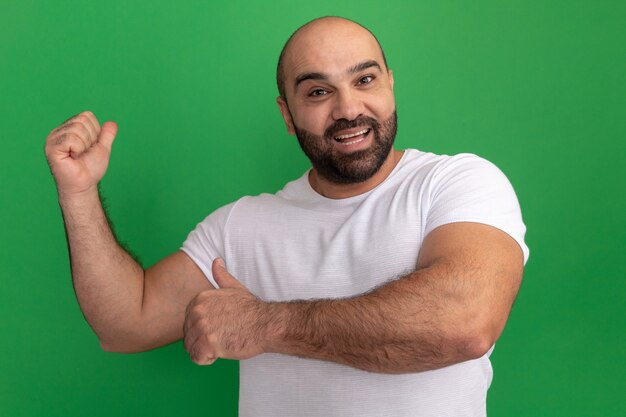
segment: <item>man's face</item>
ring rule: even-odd
[[[391,151],[396,132],[396,117],[392,73],[385,68],[381,52],[375,39],[364,29],[351,23],[330,21],[318,23],[311,28],[306,28],[294,37],[285,60],[285,86],[287,102],[279,98],[278,103],[290,133],[297,135],[300,145],[319,175],[334,183],[355,183],[365,181],[377,172]]]

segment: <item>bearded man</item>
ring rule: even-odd
[[[489,355],[503,329],[521,281],[528,250],[524,242],[525,228],[513,188],[498,167],[474,155],[443,156],[411,149],[393,149],[397,123],[392,74],[377,39],[363,26],[342,18],[326,17],[305,24],[289,38],[280,56],[277,73],[279,108],[289,133],[295,135],[313,167],[277,193],[242,198],[213,212],[191,232],[181,249],[145,271],[115,240],[100,202],[97,185],[106,170],[117,125],[111,121],[100,126],[92,112],[80,113],[50,133],[45,151],[56,182],[68,238],[75,291],[84,314],[106,351],[135,352],[152,349],[184,338],[184,345],[194,363],[207,365],[219,358],[240,359],[240,416],[485,416],[486,395],[492,376]]]

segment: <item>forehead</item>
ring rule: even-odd
[[[319,22],[311,27],[305,27],[293,37],[288,49],[285,59],[285,77],[288,84],[292,84],[298,74],[309,72],[318,72],[327,74],[332,77],[343,73],[354,65],[365,61],[374,60],[384,67],[382,54],[375,38],[365,29],[351,22],[335,21]]]

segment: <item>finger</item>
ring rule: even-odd
[[[82,112],[72,116],[64,121],[54,129],[53,129],[51,133],[53,133],[66,127],[70,124],[74,122],[76,118],[77,118],[83,114],[87,113],[86,112]]]
[[[97,119],[93,113],[94,112],[89,111],[85,111],[80,114],[85,116],[85,117],[94,128],[94,129],[98,134],[100,131],[101,127]]]
[[[82,154],[86,149],[86,145],[84,141],[75,133],[71,132],[67,132],[59,135],[51,140],[57,151],[73,158],[75,158]]]
[[[95,141],[97,136],[93,136],[88,127],[86,126],[84,121],[79,118],[77,118],[66,126],[66,129],[62,130],[64,132],[70,132],[77,133],[79,138],[85,143],[85,149],[89,149]]]
[[[217,357],[211,355],[207,355],[202,357],[195,357],[191,355],[190,354],[190,359],[195,363],[198,365],[202,365],[204,366],[213,364],[217,359]]]
[[[185,319],[183,329],[184,334],[187,334],[190,330],[195,324],[197,320],[201,319],[203,314],[201,308],[197,307],[202,304],[207,297],[206,291],[201,291],[190,301],[186,307],[185,312]]]
[[[247,288],[227,271],[224,263],[221,258],[216,258],[212,264],[212,272],[216,282],[220,288]]]
[[[218,356],[214,346],[216,342],[212,342],[212,338],[206,335],[205,335],[195,340],[188,350],[191,360],[196,363],[201,365],[204,364],[209,364],[215,361]]]
[[[105,146],[110,153],[112,145],[118,130],[118,126],[115,122],[109,121],[102,125],[102,126],[98,140],[101,144]]]
[[[98,137],[100,132],[100,127],[93,113],[89,111],[84,111],[86,112],[81,113],[77,119],[77,121],[83,124],[87,130],[89,134],[90,144],[94,143]]]
[[[202,324],[203,320],[201,319],[203,318],[201,314],[196,312],[191,308],[188,307],[187,314],[184,325],[184,346],[187,351],[191,353],[191,348],[198,340],[204,332],[204,328]]]
[[[217,358],[213,357],[207,357],[200,360],[191,359],[192,361],[198,365],[205,366],[211,365],[215,362]]]
[[[72,130],[66,128],[49,137],[46,143],[46,154],[61,154],[64,156],[68,156],[67,154],[71,152],[74,155],[79,155],[86,150],[89,146],[86,141],[79,132],[78,127]],[[78,145],[79,141],[82,145]]]
[[[199,365],[208,365],[214,362],[217,358],[217,354],[213,351],[212,346],[202,344],[198,342],[191,351],[190,356],[191,360],[195,363]]]
[[[199,320],[189,326],[185,334],[183,343],[186,351],[189,352],[190,356],[194,362],[208,358],[206,357],[214,358],[218,357],[217,350],[217,336]]]

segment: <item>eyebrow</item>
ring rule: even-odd
[[[382,72],[382,70],[379,64],[374,60],[369,60],[358,64],[354,66],[347,71],[350,73],[357,73],[364,70],[368,68],[374,67],[378,68],[378,70]]]
[[[295,80],[295,89],[303,82],[307,80],[328,80],[328,75],[324,73],[318,72],[309,72],[298,75]],[[381,66],[374,60],[368,60],[355,65],[347,70],[347,73],[352,74],[357,73],[366,69],[374,67],[382,72]]]
[[[300,84],[306,80],[327,80],[328,78],[327,74],[316,72],[310,72],[308,73],[304,73],[297,76],[295,82],[295,86],[296,90],[299,85]]]

